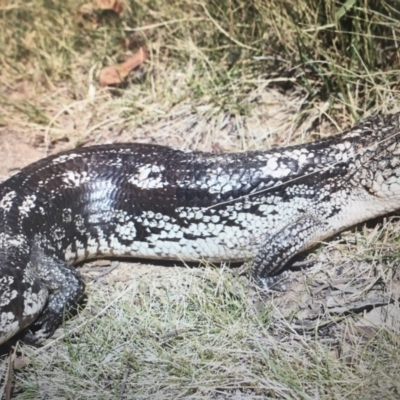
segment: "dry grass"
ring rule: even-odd
[[[49,153],[83,144],[138,140],[213,151],[240,151],[302,142],[337,132],[371,111],[395,109],[399,102],[398,37],[400,28],[398,4],[390,1],[226,0],[173,1],[151,0],[125,2],[122,17],[100,11],[85,16],[80,13],[81,1],[44,0],[40,1],[0,0],[0,138],[4,147],[0,153],[0,175],[7,176],[23,164]],[[87,307],[40,350],[19,344],[15,349],[14,395],[18,399],[85,399],[96,398],[179,399],[242,399],[395,398],[399,396],[399,326],[397,306],[379,308],[342,319],[344,313],[377,306],[398,290],[396,277],[400,226],[395,216],[341,235],[308,255],[317,262],[303,271],[291,272],[293,286],[289,294],[267,299],[247,286],[247,280],[236,270],[205,265],[201,269],[171,268],[125,263],[106,276],[92,282],[93,273],[87,272],[89,299]],[[96,80],[102,67],[121,61],[144,45],[150,51],[150,61],[120,88],[100,88]],[[6,377],[6,357],[0,358],[0,378]],[[306,323],[307,333],[298,328]]]

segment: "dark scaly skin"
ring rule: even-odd
[[[29,326],[33,329],[27,337],[35,342],[50,336],[62,321],[63,316],[82,298],[84,287],[81,277],[70,265],[86,259],[117,256],[186,260],[239,261],[254,258],[253,276],[258,283],[267,287],[273,285],[281,272],[294,256],[327,238],[355,224],[400,208],[400,153],[398,115],[373,118],[341,134],[311,143],[267,151],[217,155],[212,153],[184,152],[165,147],[140,144],[117,144],[77,149],[44,159],[27,167],[0,185],[0,344]]]

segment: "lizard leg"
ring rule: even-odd
[[[31,275],[29,270],[20,271],[11,262],[9,265],[3,264],[0,270],[0,344],[4,343],[13,336],[23,329],[29,326],[41,313],[45,305],[48,298],[48,288],[42,283],[40,279]]]
[[[276,285],[284,279],[285,275],[283,270],[287,264],[294,256],[316,244],[320,240],[320,233],[323,229],[325,223],[310,215],[307,215],[288,225],[269,239],[260,249],[254,260],[252,273],[253,277],[259,285],[265,288],[269,288]],[[284,286],[278,285],[278,289],[285,290]]]
[[[50,337],[63,321],[65,315],[74,308],[84,295],[84,283],[82,278],[79,273],[69,266],[62,260],[47,255],[37,247],[33,252],[31,257],[31,261],[37,274],[40,278],[43,284],[47,287],[50,292],[47,303],[38,319],[31,325],[31,331],[24,336],[24,339],[35,344],[40,344],[42,339]]]

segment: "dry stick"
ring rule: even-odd
[[[176,329],[166,332],[165,333],[160,335],[159,338],[161,340],[179,336],[186,332],[190,331],[190,328],[183,328],[181,329]]]
[[[104,276],[109,274],[110,273],[120,265],[120,264],[117,260],[116,262],[112,262],[110,267],[106,269],[106,270],[102,272],[93,279],[92,282],[96,282],[97,281]]]
[[[11,400],[11,395],[12,395],[11,391],[12,387],[13,365],[13,358],[14,358],[11,350],[10,350],[8,358],[8,365],[6,377],[5,382],[5,400]]]
[[[124,391],[125,393],[127,379],[130,371],[130,366],[126,367],[124,371],[124,375],[122,381],[120,389],[119,398],[120,399],[124,398],[123,397]]]
[[[123,28],[125,32],[138,32],[155,29],[158,28],[167,26],[173,24],[183,23],[196,22],[206,21],[208,19],[201,17],[197,18],[187,18],[189,19],[184,18],[165,21],[160,23],[156,23],[133,28],[127,27]]]

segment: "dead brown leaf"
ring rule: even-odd
[[[122,3],[118,0],[92,0],[92,2],[91,3],[87,3],[81,6],[79,10],[80,13],[84,15],[92,14],[95,11],[112,11],[119,16],[122,13],[123,9]]]
[[[114,85],[120,84],[129,74],[133,70],[144,63],[148,58],[148,54],[142,47],[138,51],[124,62],[116,65],[106,67],[100,72],[99,82],[101,86],[105,86]]]
[[[114,11],[118,16],[122,13],[123,7],[120,1],[118,0],[94,0],[93,3],[94,9],[101,10],[110,10]]]

